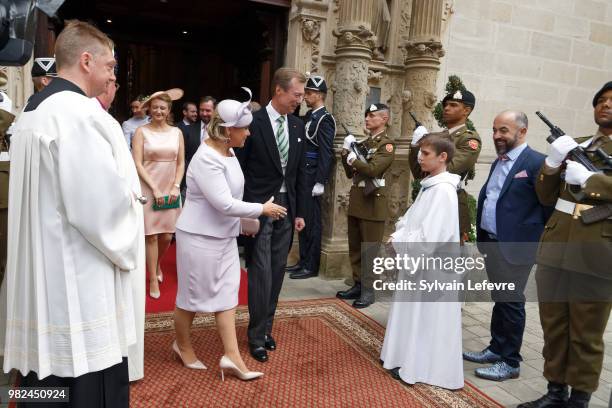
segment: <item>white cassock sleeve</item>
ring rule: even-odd
[[[135,199],[126,179],[120,176],[114,156],[112,145],[107,136],[116,129],[110,129],[110,123],[101,116],[92,116],[76,124],[72,135],[65,135],[54,142],[59,166],[59,188],[68,221],[89,242],[107,257],[118,267],[123,270],[134,270],[137,266],[138,246],[135,244],[139,230]]]

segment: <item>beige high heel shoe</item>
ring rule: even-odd
[[[224,370],[228,370],[230,374],[234,375],[241,380],[246,381],[252,380],[263,376],[263,372],[258,372],[252,371],[242,372],[228,357],[224,355],[221,359],[219,365],[221,372],[222,381],[224,381]]]
[[[178,357],[184,366],[191,369],[202,370],[207,369],[207,368],[200,360],[196,360],[195,362],[189,364],[185,363],[175,340],[172,345],[172,350],[174,351],[173,355],[176,359]]]

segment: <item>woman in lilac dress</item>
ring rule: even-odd
[[[238,292],[240,281],[240,264],[236,239],[240,232],[240,217],[255,219],[263,215],[277,219],[286,215],[286,209],[271,202],[272,198],[264,204],[242,202],[244,179],[241,168],[232,148],[242,147],[249,134],[248,125],[253,121],[248,101],[243,103],[232,100],[224,100],[219,103],[207,129],[209,137],[202,143],[190,162],[186,177],[187,189],[185,206],[176,226],[178,289],[174,319],[175,323],[176,339],[172,347],[185,366],[194,369],[207,368],[197,358],[191,343],[190,331],[195,312],[213,312],[224,348],[225,353],[220,362],[221,372],[225,369],[244,381],[260,377],[263,373],[249,372],[238,350],[235,327],[235,309],[238,303]]]

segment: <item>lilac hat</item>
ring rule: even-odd
[[[217,112],[224,123],[219,125],[225,127],[233,127],[240,128],[247,127],[253,120],[251,109],[249,105],[252,97],[252,93],[250,89],[245,87],[241,87],[249,94],[249,100],[245,102],[239,102],[235,100],[227,99],[218,103],[217,108]]]

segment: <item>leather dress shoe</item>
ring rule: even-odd
[[[492,366],[484,368],[479,368],[475,370],[475,375],[480,378],[496,381],[505,381],[503,380],[518,378],[520,373],[520,367],[513,367],[503,361],[499,361]]]
[[[294,272],[289,275],[290,279],[305,279],[313,277],[315,277],[319,274],[317,273],[304,268],[298,271]]]
[[[401,380],[401,378],[399,372],[400,368],[398,367],[397,367],[390,370],[389,371],[390,374],[393,379],[397,380]]]
[[[368,307],[374,303],[375,302],[374,295],[373,293],[369,292],[362,291],[360,298],[354,301],[352,305],[355,308],[359,309]]]
[[[359,299],[361,295],[361,284],[360,282],[356,282],[352,287],[347,290],[343,291],[338,291],[336,295],[337,298],[348,300],[349,299]]]
[[[524,403],[518,405],[517,408],[566,408],[568,405],[568,389],[567,385],[552,382],[548,382],[548,393],[536,400]]]
[[[265,335],[265,349],[272,351],[276,350],[276,343],[274,339],[271,335]]]
[[[299,271],[303,268],[302,267],[299,262],[295,264],[290,266],[286,266],[285,270],[287,273],[291,273]]]
[[[253,358],[260,362],[264,362],[268,361],[268,355],[266,350],[263,346],[259,346],[249,345],[250,353]]]
[[[501,356],[489,350],[489,348],[485,348],[485,349],[479,352],[463,352],[463,359],[469,361],[481,364],[492,364],[496,363],[501,360]]]

